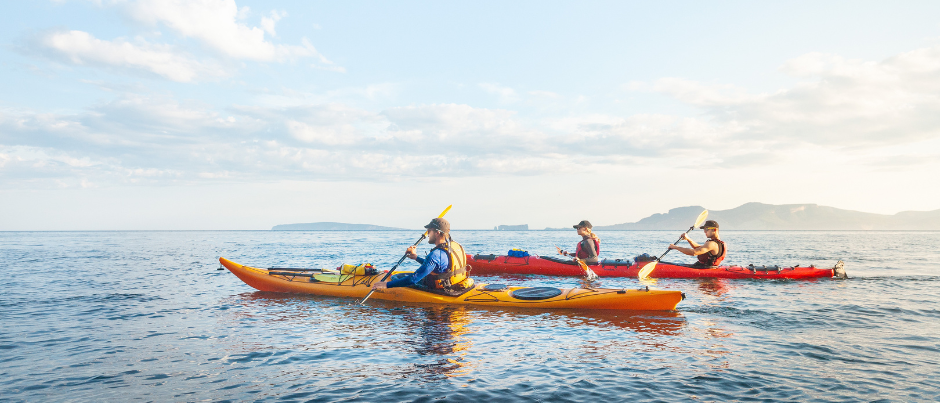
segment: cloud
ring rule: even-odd
[[[747,103],[754,101],[757,97],[747,94],[746,89],[732,85],[707,85],[679,78],[663,78],[656,81],[652,87],[652,91],[668,94],[675,98],[687,103],[700,106],[721,106]],[[632,83],[629,88],[634,89],[639,88]]]
[[[73,64],[115,68],[146,72],[178,82],[191,82],[201,76],[222,76],[226,73],[219,67],[197,61],[181,53],[169,45],[150,44],[142,38],[138,38],[133,42],[120,38],[113,41],[101,40],[86,32],[73,30],[48,32],[35,39],[38,45],[46,50],[46,55]]]
[[[317,67],[336,71],[345,71],[342,67],[336,65],[318,52],[306,38],[301,39],[301,45],[289,45],[275,44],[265,39],[265,32],[276,37],[275,24],[288,15],[284,12],[272,11],[269,16],[261,17],[261,27],[251,27],[238,21],[248,13],[239,10],[234,0],[199,0],[195,1],[173,0],[141,0],[127,5],[128,14],[136,20],[153,25],[162,24],[183,36],[196,39],[224,56],[236,59],[269,62],[281,62],[301,58],[313,58],[318,60]]]
[[[548,91],[529,91],[528,94],[533,96],[537,98],[554,99],[559,99],[563,98],[562,96],[554,92]]]
[[[496,84],[488,83],[479,83],[478,87],[489,93],[493,94],[498,95],[500,101],[506,103],[510,103],[518,101],[519,97],[514,89]]]
[[[781,71],[802,81],[792,87],[769,94],[750,94],[743,89],[728,85],[703,84],[676,78],[662,78],[652,85],[652,89],[703,110],[715,128],[727,127],[726,132],[735,140],[773,142],[783,145],[804,144],[863,149],[898,143],[909,143],[940,137],[940,47],[930,47],[902,53],[880,61],[853,60],[830,54],[811,53],[789,60],[780,67]],[[639,89],[644,87],[633,83],[628,88]]]
[[[79,186],[83,179],[102,186],[117,184],[215,181],[326,180],[387,180],[402,177],[450,177],[503,175],[534,175],[584,170],[573,156],[590,151],[575,141],[565,141],[518,121],[514,111],[478,108],[457,104],[436,104],[390,108],[376,113],[340,104],[326,104],[276,108],[234,107],[222,112],[200,104],[182,104],[171,99],[127,95],[73,115],[0,111],[0,150],[8,183],[38,184]],[[89,161],[83,166],[63,161]],[[631,163],[614,159],[612,163]]]
[[[794,161],[793,155],[819,160],[839,155],[852,166],[873,169],[915,169],[931,162],[934,152],[920,154],[919,165],[904,164],[911,149],[932,148],[940,140],[938,96],[932,87],[940,80],[940,53],[933,48],[904,53],[878,62],[853,61],[831,55],[808,54],[787,62],[782,68],[801,82],[773,93],[755,94],[734,86],[670,78],[627,88],[664,93],[701,110],[699,115],[572,113],[537,117],[508,108],[481,108],[459,103],[422,104],[390,107],[379,110],[364,109],[335,99],[360,99],[396,91],[392,85],[342,90],[328,94],[268,94],[274,101],[261,106],[231,106],[223,109],[161,96],[125,95],[73,115],[0,110],[0,163],[6,176],[14,175],[22,183],[81,184],[81,178],[92,184],[230,181],[316,180],[386,181],[404,178],[586,174],[660,167],[778,171]],[[880,160],[857,160],[852,153],[889,144],[901,144]],[[517,93],[504,86],[480,86],[511,97]]]
[[[272,11],[269,17],[262,17],[261,22],[261,26],[263,30],[273,37],[277,36],[275,29],[275,25],[281,18],[286,17],[286,13],[274,11]]]
[[[57,30],[37,35],[23,51],[48,57],[70,64],[145,73],[179,82],[195,82],[203,79],[230,76],[231,72],[220,66],[227,65],[229,70],[235,68],[231,61],[285,62],[301,59],[313,59],[312,68],[345,73],[345,68],[337,65],[318,52],[306,37],[297,45],[275,44],[264,37],[266,33],[272,38],[277,36],[276,23],[287,16],[287,12],[274,10],[261,18],[260,27],[252,27],[241,22],[249,16],[250,10],[247,6],[239,9],[233,0],[162,1],[158,0],[144,0],[128,2],[118,0],[104,5],[118,5],[134,20],[153,26],[164,25],[184,39],[192,38],[214,52],[214,57],[204,55],[198,58],[185,51],[187,40],[176,41],[174,45],[155,43],[140,37],[132,38],[100,39],[91,33],[77,30]]]

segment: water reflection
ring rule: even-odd
[[[418,355],[432,358],[433,362],[429,364],[415,364],[419,368],[424,369],[428,374],[452,377],[467,375],[471,373],[473,369],[472,363],[466,358],[472,345],[472,340],[466,336],[470,331],[470,326],[473,320],[473,315],[467,312],[466,307],[452,307],[430,306],[423,309],[423,315],[412,316],[408,323],[418,337],[414,340],[406,341]]]
[[[715,297],[721,297],[729,291],[728,281],[727,279],[713,278],[698,279],[698,288],[703,294]]]
[[[562,310],[540,311],[528,309],[501,308],[499,311],[500,315],[510,314],[518,319],[529,317],[543,316],[547,313],[566,322],[568,326],[586,326],[604,329],[616,328],[633,332],[667,336],[678,335],[686,325],[686,320],[681,313],[672,311],[625,311],[603,310]]]
[[[406,304],[378,299],[363,307],[352,300],[343,298],[260,292],[240,294],[221,301],[221,305],[239,306],[224,316],[222,327],[243,329],[225,342],[233,358],[266,360],[272,350],[291,356],[312,352],[330,360],[316,362],[317,373],[354,374],[358,371],[380,372],[390,378],[414,379],[426,382],[459,377],[467,383],[480,376],[477,370],[493,363],[485,357],[492,357],[494,345],[511,344],[513,339],[533,337],[545,331],[545,325],[558,329],[558,340],[569,339],[577,343],[569,345],[581,352],[568,358],[578,361],[604,361],[609,355],[637,351],[671,351],[682,353],[687,347],[674,345],[669,336],[681,336],[687,324],[686,318],[679,312],[649,311],[542,310],[519,308]],[[387,365],[377,371],[375,360],[367,358],[377,353]],[[621,336],[607,333],[612,330],[625,331]],[[488,347],[481,351],[475,344]],[[563,329],[577,329],[575,334]]]

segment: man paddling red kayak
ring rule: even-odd
[[[669,247],[670,250],[674,249],[684,254],[697,257],[698,261],[695,265],[707,268],[717,266],[726,258],[726,244],[720,239],[719,232],[719,226],[717,222],[713,220],[708,220],[699,228],[704,230],[705,235],[707,239],[705,243],[700,245],[695,242],[688,237],[687,233],[681,234],[681,239],[688,242],[691,248],[682,247],[672,244]]]

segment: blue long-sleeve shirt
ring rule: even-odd
[[[406,287],[419,283],[422,279],[432,272],[437,273],[445,273],[449,267],[449,258],[444,250],[438,249],[434,249],[428,254],[427,258],[416,257],[416,261],[422,264],[415,272],[401,278],[387,282],[387,288]]]

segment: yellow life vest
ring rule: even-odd
[[[474,283],[472,279],[468,277],[471,267],[467,265],[466,258],[466,254],[463,247],[458,243],[452,240],[433,248],[440,249],[448,253],[449,266],[447,272],[443,273],[429,273],[424,279],[424,285],[430,288],[443,289],[467,289],[472,287]]]

